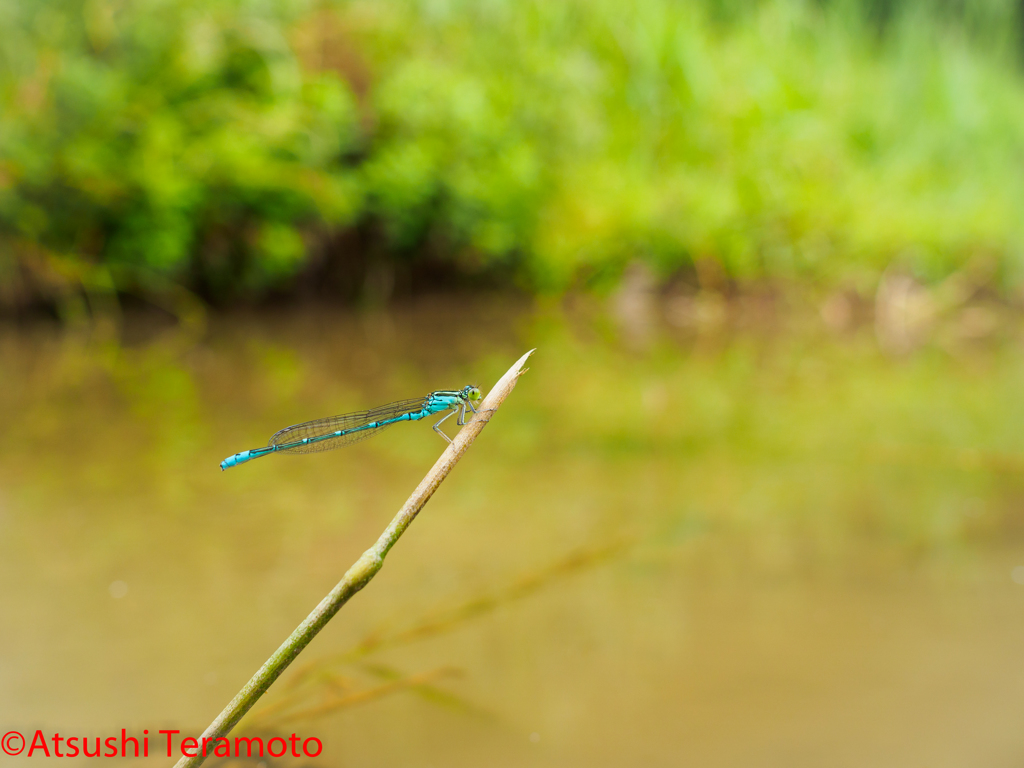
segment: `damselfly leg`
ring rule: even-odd
[[[471,400],[465,400],[461,407],[459,418],[457,422],[459,426],[465,426],[465,418],[467,405],[474,415],[478,413],[477,409]]]
[[[440,425],[446,420],[456,413],[456,410],[450,411],[436,423],[433,426],[433,430],[436,432],[450,444],[452,443],[452,440],[440,429]]]

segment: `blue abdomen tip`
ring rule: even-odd
[[[236,454],[223,460],[220,464],[222,471],[244,462],[250,458],[250,451],[247,450]]]

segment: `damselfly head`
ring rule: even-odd
[[[468,385],[463,390],[463,396],[469,400],[474,402],[479,401],[482,397],[480,389],[474,385]]]

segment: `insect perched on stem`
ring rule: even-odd
[[[440,429],[440,425],[453,414],[458,413],[457,425],[464,426],[466,409],[476,413],[475,403],[482,397],[479,387],[468,385],[459,390],[438,390],[424,397],[394,402],[369,410],[314,420],[285,428],[273,435],[267,446],[237,453],[223,460],[220,465],[223,470],[275,452],[310,453],[329,450],[354,443],[377,434],[393,424],[405,421],[418,421],[431,415],[449,411],[432,428],[450,444],[452,440]]]

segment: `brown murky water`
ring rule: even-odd
[[[156,329],[121,347],[81,334],[44,328],[0,330],[0,729],[91,736],[169,729],[198,733],[376,537],[444,446],[425,424],[408,425],[339,452],[267,458],[221,474],[217,462],[292,423],[472,382],[488,387],[526,348],[540,348],[518,389],[392,553],[376,580],[343,609],[243,724],[252,733],[318,736],[324,751],[317,760],[263,760],[268,765],[389,766],[1009,766],[1024,761],[1024,567],[1024,487],[1024,349],[1016,337],[958,349],[928,346],[898,359],[884,356],[867,330],[836,339],[814,330],[692,338],[656,334],[640,349],[623,341],[608,321],[496,299],[457,309],[440,300],[377,314],[313,312],[218,320],[198,343]]]

